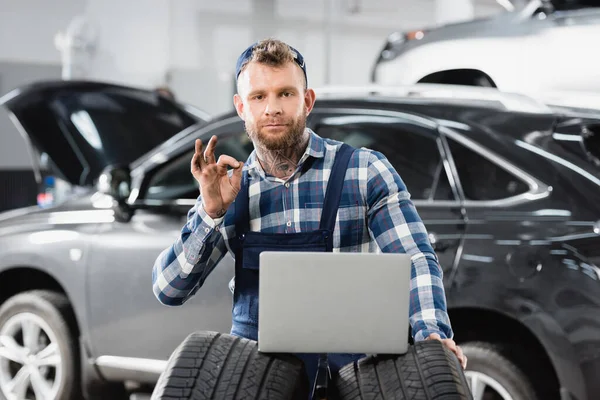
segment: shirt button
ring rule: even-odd
[[[292,223],[291,221],[288,221],[286,225],[289,227],[293,224]]]
[[[289,182],[286,182],[285,185],[286,188],[289,188],[290,185]]]
[[[209,228],[205,228],[205,232],[207,233],[211,230]]]

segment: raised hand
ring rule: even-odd
[[[232,157],[225,155],[221,155],[218,161],[215,161],[214,151],[217,141],[217,136],[212,136],[203,154],[203,142],[198,138],[195,143],[195,153],[191,161],[191,170],[192,174],[200,186],[200,191],[202,198],[202,202],[204,209],[210,217],[215,218],[223,216],[229,206],[235,199],[240,190],[242,175],[243,163],[236,160]],[[227,172],[228,166],[234,169],[231,178]]]

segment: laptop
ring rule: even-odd
[[[259,283],[258,347],[260,352],[283,353],[350,353],[373,354],[405,354],[408,348],[411,263],[410,256],[406,254],[372,253],[287,252],[262,252],[260,256]]]

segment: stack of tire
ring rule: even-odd
[[[257,399],[262,400],[308,400],[310,393],[303,363],[293,355],[277,354],[267,354],[258,352],[257,342],[214,332],[199,332],[189,335],[173,353],[152,394],[152,400],[198,400],[202,399],[227,400]],[[369,356],[344,367],[333,377],[332,399],[346,400],[383,399],[463,400],[472,398],[462,369],[455,355],[437,340],[418,342],[410,346],[407,353],[400,355],[385,355]]]

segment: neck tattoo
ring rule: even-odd
[[[275,177],[282,179],[287,179],[293,174],[297,167],[299,162],[307,147],[309,136],[306,134],[297,143],[290,147],[276,150],[269,150],[263,147],[257,146],[256,149],[259,162],[265,172]]]

